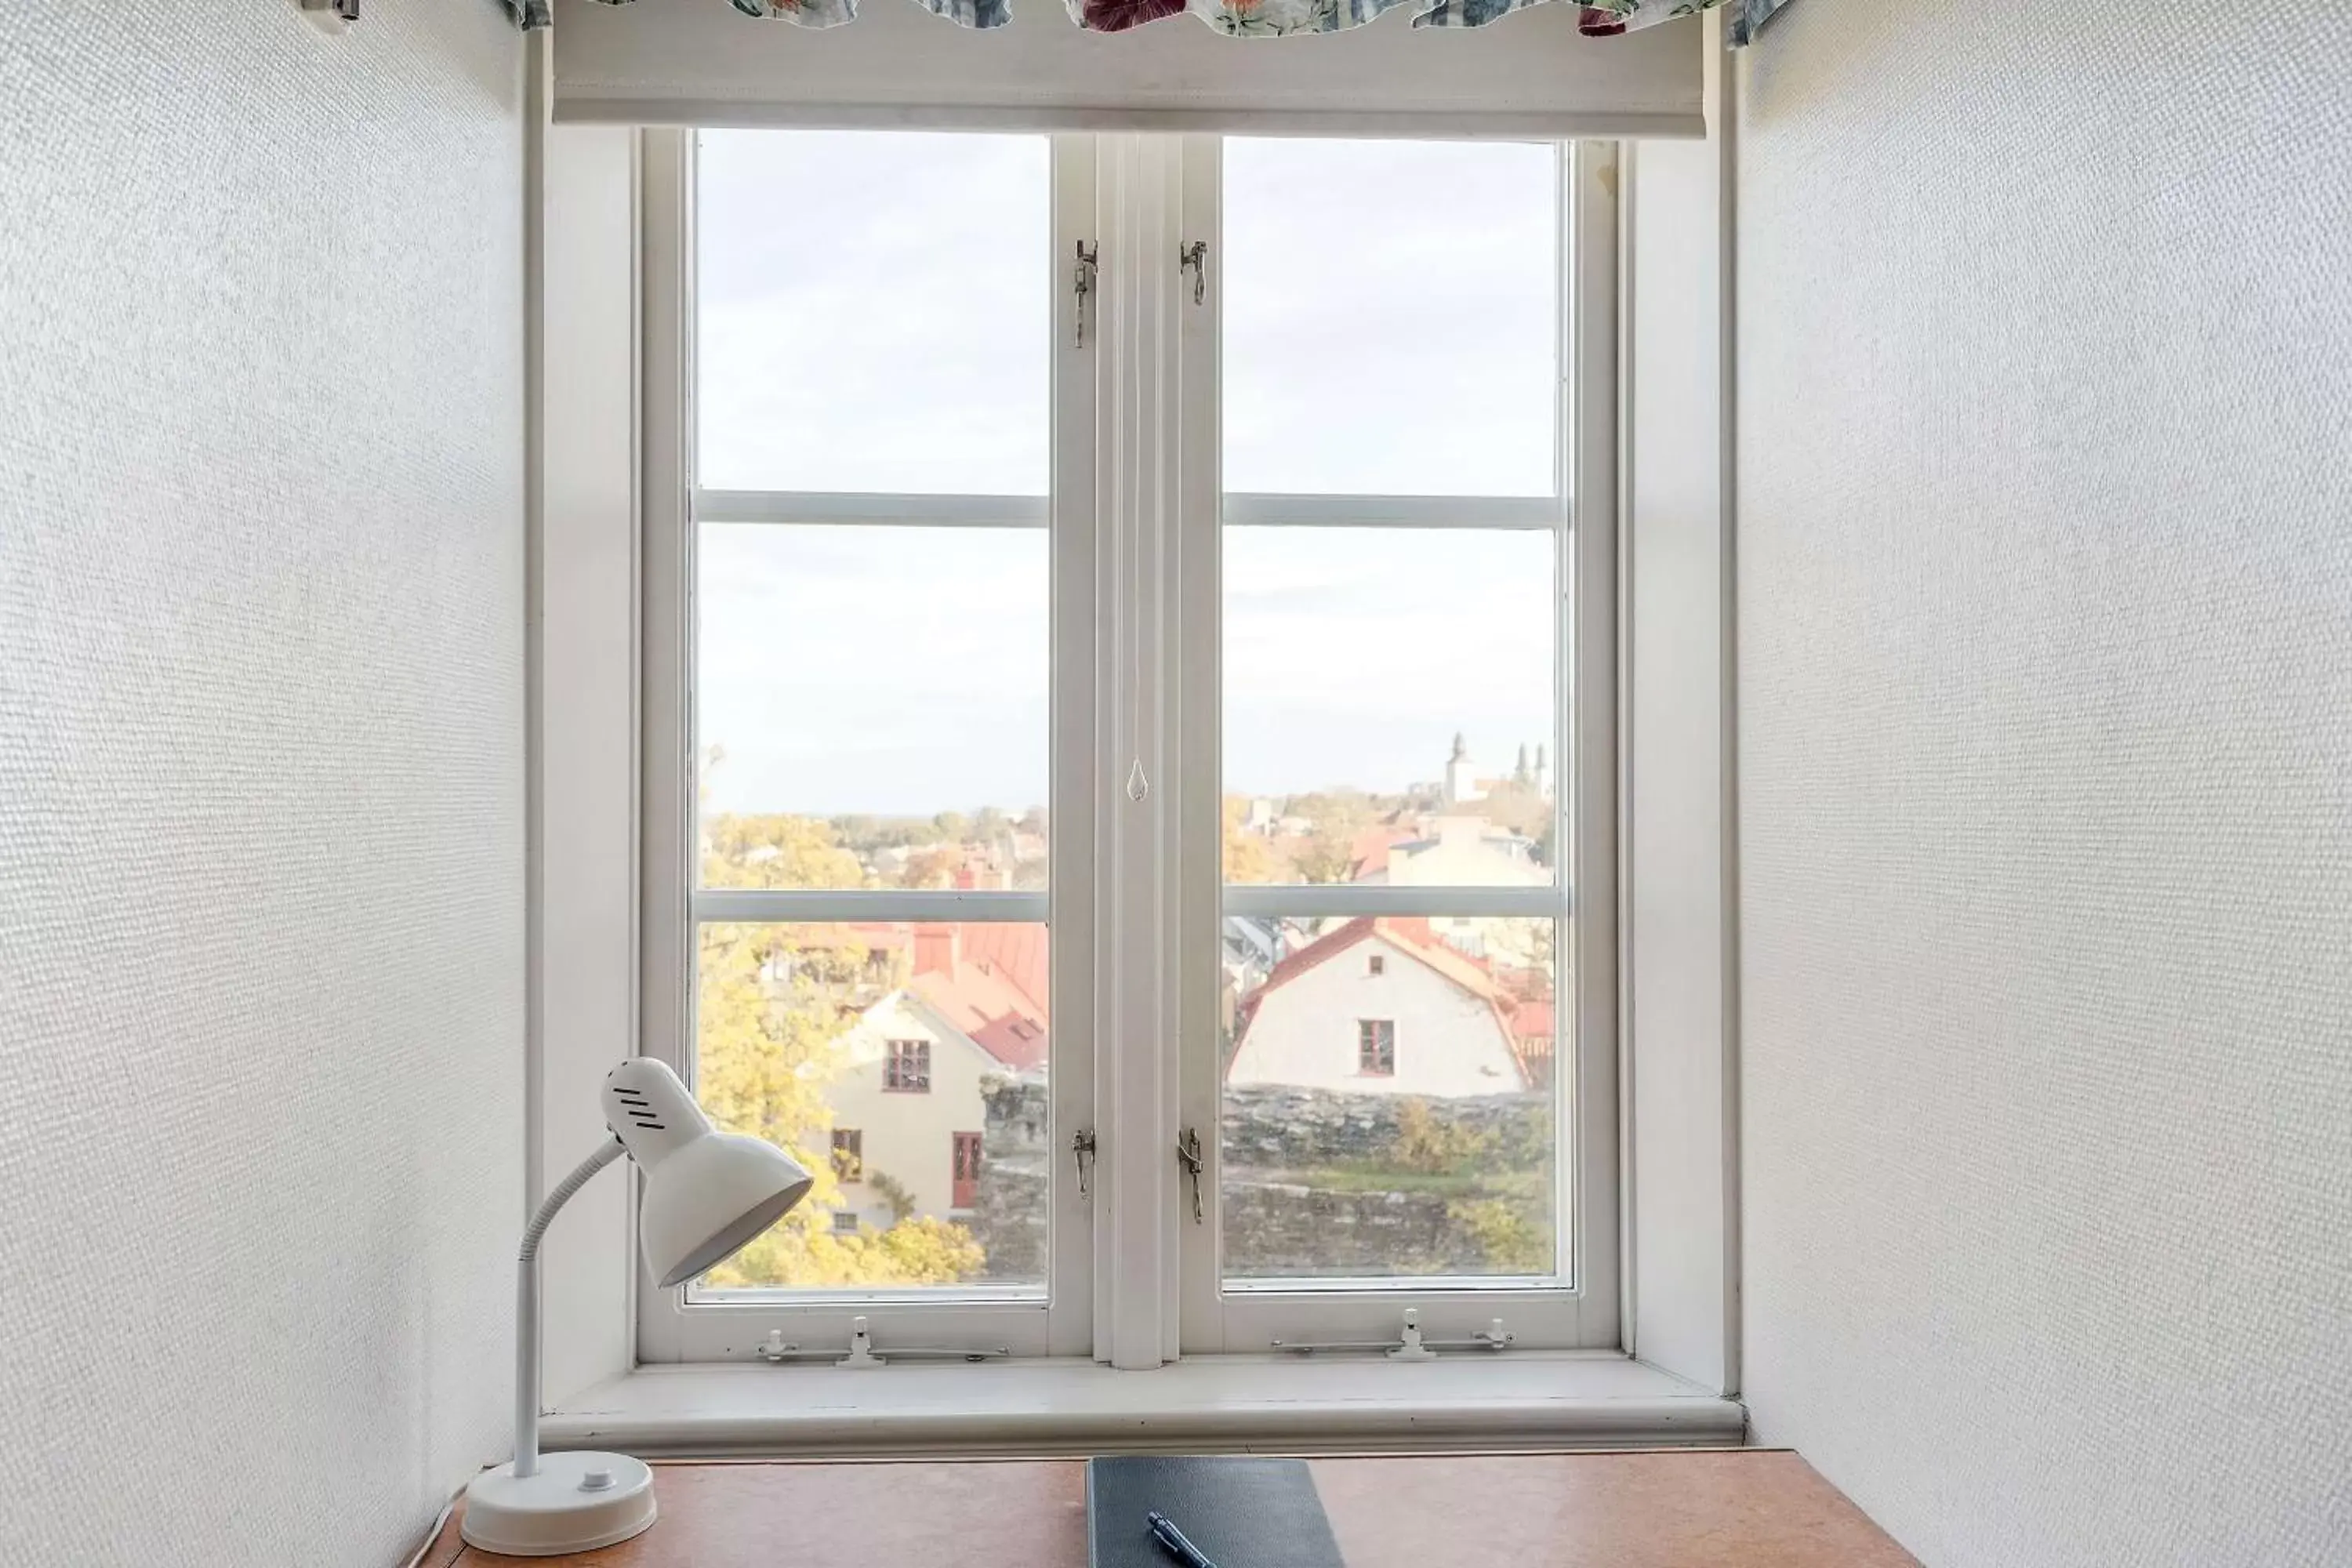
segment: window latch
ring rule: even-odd
[[[1176,1144],[1176,1153],[1180,1165],[1191,1181],[1193,1221],[1196,1225],[1205,1223],[1202,1181],[1204,1166],[1202,1142],[1196,1128],[1186,1128]]]
[[[1091,1198],[1091,1178],[1097,1147],[1096,1132],[1091,1129],[1082,1129],[1072,1136],[1071,1148],[1076,1169],[1077,1194],[1081,1201]]]
[[[1500,1318],[1491,1320],[1489,1327],[1461,1340],[1433,1340],[1423,1337],[1417,1308],[1404,1310],[1401,1337],[1393,1340],[1342,1342],[1271,1341],[1271,1349],[1307,1357],[1320,1352],[1380,1352],[1391,1361],[1422,1362],[1435,1360],[1437,1351],[1481,1351],[1500,1353],[1516,1341]]]
[[[1090,300],[1096,289],[1098,264],[1099,246],[1079,239],[1075,244],[1076,262],[1073,277],[1075,309],[1074,347],[1086,347],[1088,313]]]
[[[1205,241],[1196,239],[1180,247],[1180,270],[1190,270],[1192,275],[1192,300],[1196,307],[1205,303],[1205,258],[1207,245]]]
[[[979,1362],[1010,1357],[1009,1346],[966,1348],[907,1346],[892,1348],[887,1356],[876,1354],[867,1317],[854,1317],[848,1353],[845,1357],[836,1350],[807,1348],[785,1340],[782,1330],[770,1330],[764,1342],[753,1348],[760,1359],[772,1364],[823,1361],[848,1370],[871,1370],[884,1367],[891,1359]]]

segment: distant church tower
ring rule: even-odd
[[[1481,796],[1475,776],[1475,765],[1469,758],[1464,735],[1458,731],[1454,740],[1452,752],[1445,768],[1444,786],[1444,800],[1449,805],[1477,800]]]
[[[1539,743],[1537,749],[1533,777],[1534,786],[1539,796],[1549,798],[1552,795],[1552,783],[1547,758],[1547,748]]]

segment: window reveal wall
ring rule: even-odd
[[[0,1436],[12,1555],[24,1561],[377,1563],[403,1561],[451,1489],[508,1444],[512,1259],[524,1192],[522,47],[495,5],[382,5],[344,36],[325,37],[291,5],[163,1],[136,7],[0,6],[0,181],[9,215],[0,235],[0,1056],[40,1127],[0,1153],[11,1218],[0,1232],[0,1371],[16,1415]]]

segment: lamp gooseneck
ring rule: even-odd
[[[519,1478],[533,1477],[539,1469],[538,1431],[541,1384],[539,1283],[539,1247],[551,1221],[566,1202],[601,1170],[626,1153],[620,1136],[611,1135],[548,1194],[527,1226],[518,1254],[516,1400],[513,1472]]]

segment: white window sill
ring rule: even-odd
[[[587,1390],[544,1421],[541,1436],[552,1447],[605,1447],[667,1455],[809,1454],[847,1457],[923,1452],[1055,1454],[1161,1447],[1316,1449],[1573,1447],[1738,1445],[1745,1436],[1744,1408],[1652,1367],[1607,1352],[1516,1352],[1412,1365],[1354,1358],[1195,1357],[1150,1372],[1125,1373],[1079,1360],[901,1365],[871,1372],[730,1363],[645,1367]]]

